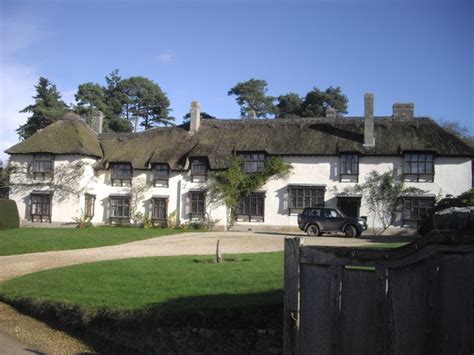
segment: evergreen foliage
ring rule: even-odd
[[[78,90],[75,96],[76,101],[77,105],[75,112],[83,117],[87,117],[89,123],[93,111],[98,110],[103,112],[104,114],[108,112],[108,108],[105,102],[105,97],[103,88],[98,84],[87,82],[89,83],[82,84],[78,86]]]
[[[264,118],[273,113],[274,109],[273,101],[276,99],[271,96],[267,96],[267,83],[265,80],[251,79],[250,80],[238,83],[228,91],[228,96],[232,95],[236,96],[236,101],[241,108],[241,117],[247,117],[250,111],[254,111],[257,118]]]
[[[161,124],[166,126],[173,124],[174,118],[169,116],[170,109],[169,108],[170,102],[166,95],[161,89],[159,85],[148,79],[140,76],[123,79],[118,85],[122,94],[122,116],[124,116],[133,123],[134,131],[137,131],[139,123],[145,130]]]
[[[341,91],[340,87],[328,87],[324,92],[315,87],[311,91],[306,94],[306,96],[301,105],[300,117],[324,117],[328,107],[331,107],[335,109],[338,116],[340,116],[347,113],[347,109],[348,99]]]
[[[298,94],[290,92],[290,93],[284,95],[278,96],[278,103],[276,106],[276,113],[278,118],[286,118],[297,117],[301,116],[301,108],[303,100]]]
[[[16,131],[22,139],[26,139],[38,131],[55,122],[65,114],[68,106],[61,100],[61,96],[55,85],[46,78],[40,76],[38,85],[35,86],[36,90],[36,94],[34,97],[35,103],[26,107],[19,112],[24,113],[31,113],[32,115],[28,118],[26,123],[20,126]]]
[[[19,228],[19,216],[17,207],[15,201],[6,199],[0,198],[0,229],[4,229]]]

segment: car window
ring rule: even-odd
[[[312,216],[317,217],[321,216],[320,215],[320,210],[315,210],[317,209],[313,210],[312,211]]]
[[[327,218],[337,218],[339,217],[338,213],[334,210],[330,209],[332,210],[326,210],[326,214]]]

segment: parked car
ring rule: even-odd
[[[349,237],[357,237],[361,235],[363,231],[367,229],[367,223],[365,219],[359,218],[347,217],[339,210],[335,208],[313,207],[311,208],[305,208],[301,214],[298,214],[298,223],[300,230],[304,231],[310,236],[320,236],[324,233],[331,233],[342,232]]]

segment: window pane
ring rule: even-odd
[[[344,154],[342,155],[341,156],[341,174],[347,174],[354,175],[358,174],[358,157],[357,155],[349,154]]]

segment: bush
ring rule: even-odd
[[[4,229],[19,228],[19,216],[17,207],[15,201],[6,199],[0,198],[0,229]]]
[[[428,233],[433,229],[433,216],[436,212],[447,209],[453,207],[465,207],[474,206],[474,188],[467,191],[456,197],[444,198],[437,202],[429,215],[427,215],[420,225],[419,232],[422,236]]]

